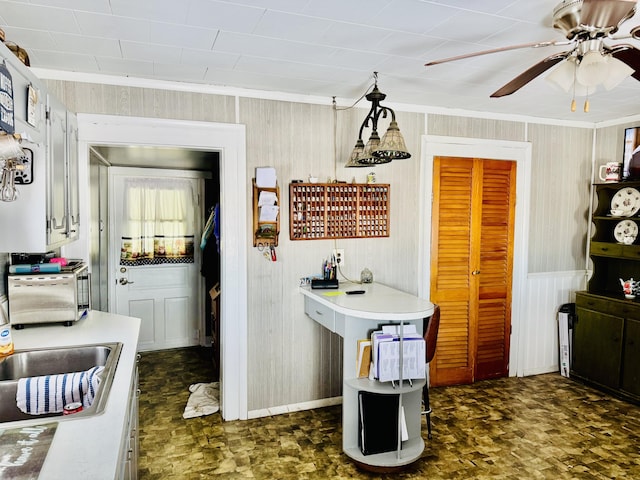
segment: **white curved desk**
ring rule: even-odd
[[[433,303],[418,297],[377,283],[361,285],[346,283],[336,290],[311,289],[303,286],[300,290],[305,297],[305,313],[314,320],[343,338],[343,451],[351,458],[364,466],[383,467],[396,467],[409,464],[420,458],[424,448],[424,443],[421,433],[421,393],[426,380],[414,380],[411,384],[404,382],[402,386],[394,388],[387,382],[383,383],[356,377],[357,341],[369,337],[372,331],[379,330],[382,325],[396,324],[401,325],[414,324],[418,332],[422,332],[423,319],[432,316],[434,309]],[[409,439],[396,451],[364,456],[359,447],[358,438],[359,434],[358,417],[358,391],[364,391],[388,394],[400,394],[400,402],[404,409]],[[349,290],[365,290],[365,294],[349,295],[343,294]]]

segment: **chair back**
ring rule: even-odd
[[[429,363],[433,358],[435,354],[440,320],[440,306],[436,304],[434,307],[434,311],[431,317],[429,318],[428,323],[424,332],[424,336],[426,347],[426,363]]]

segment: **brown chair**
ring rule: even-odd
[[[428,320],[424,328],[423,336],[425,340],[425,359],[427,367],[433,358],[435,353],[440,320],[440,309],[439,305],[434,305],[434,311],[432,315]],[[423,399],[424,409],[421,413],[426,415],[428,431],[428,438],[432,439],[431,426],[431,416],[432,410],[430,406],[429,395],[429,380],[428,378],[423,389]]]

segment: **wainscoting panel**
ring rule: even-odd
[[[522,311],[522,316],[519,355],[519,361],[515,371],[518,376],[526,376],[559,371],[559,356],[557,312],[563,304],[575,302],[575,291],[585,290],[587,276],[585,271],[565,271],[561,272],[537,273],[528,275]]]

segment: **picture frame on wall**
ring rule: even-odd
[[[624,135],[623,158],[623,163],[622,180],[629,180],[638,179],[633,170],[632,163],[633,163],[636,168],[640,167],[640,126],[638,127],[633,127],[625,128]],[[634,154],[637,154],[634,162],[631,161],[634,159]]]

